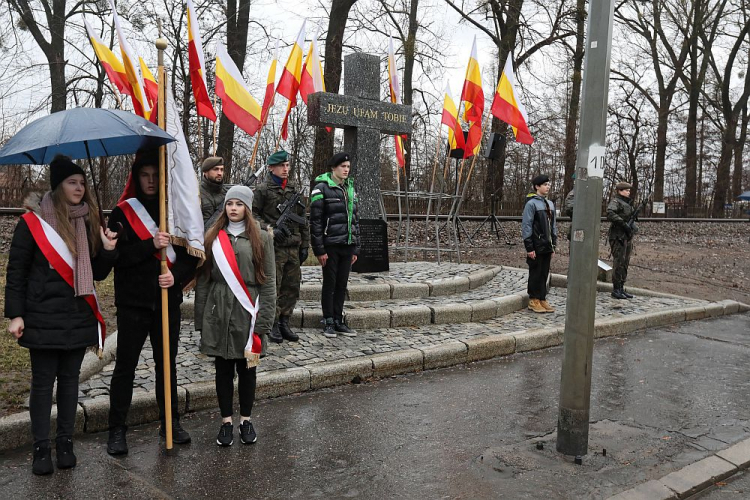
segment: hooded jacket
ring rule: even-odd
[[[310,224],[311,242],[314,254],[319,256],[327,253],[325,246],[340,245],[355,245],[354,255],[358,255],[360,246],[359,231],[358,201],[352,179],[348,177],[341,186],[335,182],[329,171],[317,177],[315,186],[311,193],[310,204]]]
[[[83,297],[76,297],[74,290],[50,264],[36,243],[25,220],[20,219],[15,229],[9,254],[5,295],[5,316],[9,318],[22,317],[24,321],[24,331],[18,343],[25,348],[60,349],[69,350],[98,345],[98,334],[97,321],[90,307]],[[91,260],[93,279],[99,281],[105,279],[111,270],[117,254],[117,249],[109,251],[102,248]],[[40,214],[39,198],[28,199],[28,209]]]
[[[524,241],[524,245],[527,253],[533,251],[539,254],[553,253],[557,244],[557,232],[555,210],[554,203],[535,193],[531,193],[527,195],[527,200],[524,210],[522,220],[522,236]]]
[[[161,272],[161,262],[153,256],[156,251],[152,238],[142,241],[131,226],[121,208],[115,206],[108,220],[109,229],[118,233],[118,256],[114,265],[115,303],[117,307],[130,307],[145,308],[153,311],[161,308],[160,289],[157,278]],[[173,245],[176,255],[176,261],[170,270],[173,275],[175,284],[168,289],[169,308],[178,307],[182,302],[182,289],[191,281],[199,259],[189,255],[184,247]],[[145,197],[138,181],[138,175],[141,165],[135,164],[132,176],[137,198],[158,226],[159,214],[159,206],[158,197],[149,199]]]

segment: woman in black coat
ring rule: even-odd
[[[72,441],[78,398],[78,381],[81,364],[87,347],[102,345],[104,330],[96,313],[94,281],[104,279],[112,268],[116,255],[116,235],[100,227],[97,207],[93,201],[82,169],[68,158],[59,156],[50,163],[51,191],[27,204],[30,211],[22,217],[14,232],[9,255],[5,295],[5,316],[11,319],[9,330],[21,346],[29,348],[32,373],[30,403],[30,414],[34,444],[33,472],[39,476],[53,472],[49,434],[53,387],[57,379],[57,430],[56,447],[58,468],[70,468],[76,465]]]

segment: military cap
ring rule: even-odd
[[[202,172],[206,172],[217,166],[224,165],[224,161],[222,157],[216,156],[208,156],[203,162],[201,168]]]
[[[342,163],[350,160],[350,155],[344,152],[340,152],[333,155],[327,162],[327,166],[332,168],[337,166]]]
[[[617,191],[629,189],[632,189],[632,185],[630,183],[624,182],[618,182],[615,186],[615,188]]]
[[[284,149],[277,151],[268,157],[267,161],[267,165],[272,166],[280,164],[284,162],[288,161],[288,154]]]
[[[549,176],[545,175],[539,175],[532,179],[532,186],[539,186],[544,184],[545,183],[550,181]]]

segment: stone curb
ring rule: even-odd
[[[746,439],[692,464],[690,464],[659,479],[652,480],[612,496],[607,500],[661,500],[684,499],[696,494],[750,466],[750,439]]]
[[[562,344],[564,327],[557,326],[549,328],[491,335],[422,348],[414,348],[362,357],[259,373],[256,394],[257,399],[276,397],[364,380],[420,371],[548,348]],[[614,317],[598,320],[595,324],[595,338],[626,334],[652,327],[658,327],[695,319],[701,319],[744,312],[750,308],[735,301],[726,300],[701,306],[693,306],[652,312],[640,315]],[[215,386],[211,380],[177,387],[180,413],[216,408]],[[29,413],[23,412],[0,418],[0,451],[31,444]],[[81,402],[77,424],[77,431],[99,432],[107,429],[109,398],[105,396]],[[158,416],[154,392],[135,392],[128,418],[128,425],[136,425],[157,420]],[[750,440],[717,454],[723,462],[734,464],[727,474],[750,465]],[[661,489],[651,482],[635,487],[640,492],[647,492],[648,496],[616,497],[620,500],[628,498],[677,498],[671,489],[672,496],[659,497],[653,495]],[[711,474],[717,474],[715,465],[722,462],[711,461]],[[523,301],[522,296],[510,300]],[[718,474],[725,474],[722,468]]]

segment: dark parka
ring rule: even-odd
[[[535,193],[531,193],[527,196],[527,200],[524,210],[522,220],[522,235],[525,247],[527,253],[533,251],[539,254],[553,253],[557,244],[557,230],[554,203]]]
[[[157,251],[151,238],[142,241],[135,232],[120,208],[115,206],[108,220],[108,227],[113,231],[118,233],[118,257],[114,266],[115,302],[116,307],[132,307],[156,310],[161,304],[161,289],[158,284],[158,277],[161,272],[161,262],[154,255]],[[173,245],[176,256],[176,261],[170,270],[174,277],[175,284],[168,289],[169,310],[179,308],[183,298],[182,290],[192,279],[199,259],[189,255],[183,246]],[[138,197],[154,221],[158,221],[158,199],[145,199]]]
[[[250,315],[237,300],[225,280],[213,257],[210,274],[199,277],[196,289],[195,306],[195,321],[196,329],[201,331],[201,353],[211,356],[217,356],[227,359],[242,359],[244,355],[244,348],[249,337]],[[252,260],[252,247],[245,232],[236,237],[228,235],[235,253],[241,274],[254,302],[260,294],[260,307],[254,331],[259,334],[268,334],[273,324],[276,306],[276,284],[273,239],[268,233],[261,231],[264,255],[263,267],[266,278],[265,284],[258,284]]]
[[[631,203],[630,198],[617,194],[610,202],[607,207],[607,220],[611,223],[608,235],[608,241],[617,240],[626,241],[632,239],[632,233],[630,238],[627,233],[628,229],[626,227],[635,210]],[[634,222],[634,226],[633,235],[637,230],[637,226]]]
[[[216,183],[209,180],[204,176],[201,176],[200,192],[202,215],[204,223],[215,213],[217,209],[224,207],[224,199],[229,187],[222,183]]]
[[[270,171],[268,172],[264,181],[258,185],[254,191],[252,213],[259,222],[262,229],[266,230],[274,228],[277,221],[281,214],[278,207],[290,199],[298,192],[298,188],[289,180],[284,188],[272,179]],[[310,234],[308,224],[298,224],[288,220],[286,226],[292,234],[276,244],[277,247],[296,247],[309,248]],[[305,200],[302,196],[300,200],[303,205],[298,205],[293,209],[295,214],[305,218]]]
[[[5,294],[5,316],[9,318],[22,317],[24,321],[23,336],[17,340],[20,345],[27,348],[57,349],[69,350],[98,345],[98,334],[97,321],[90,307],[83,297],[75,297],[74,290],[51,266],[36,243],[25,220],[21,219],[16,226],[9,253]],[[100,281],[106,278],[113,266],[118,250],[102,250],[91,261],[94,280]]]
[[[333,180],[330,172],[318,176],[315,180],[317,184],[311,193],[310,214],[310,227],[312,248],[315,255],[319,256],[327,253],[325,246],[342,245],[355,245],[354,255],[358,255],[360,246],[359,231],[358,201],[351,177],[347,179],[340,185]]]

